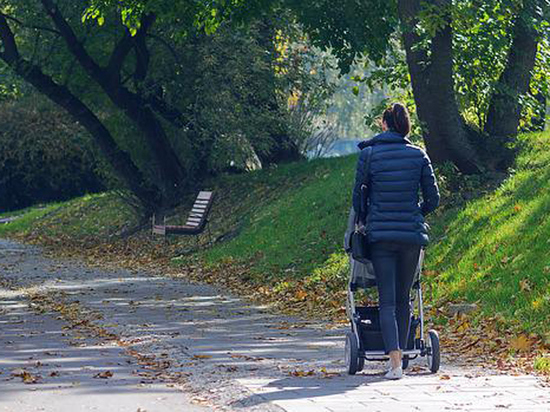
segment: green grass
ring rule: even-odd
[[[58,209],[64,205],[61,203],[51,203],[46,205],[30,207],[22,210],[9,212],[0,214],[0,218],[17,217],[17,219],[6,224],[0,224],[0,236],[12,234],[25,234],[31,229],[36,222],[40,222],[47,214]]]
[[[431,305],[451,301],[478,302],[482,314],[499,317],[522,330],[542,334],[549,334],[550,296],[550,152],[550,134],[522,136],[521,148],[514,171],[494,190],[488,190],[487,176],[464,177],[448,167],[439,168],[439,174],[444,206],[430,218],[432,243],[427,252],[425,280]],[[210,223],[217,244],[192,256],[201,258],[208,267],[220,267],[233,263],[241,263],[250,268],[243,275],[243,282],[268,286],[281,293],[297,284],[322,294],[330,290],[344,290],[347,274],[347,259],[342,250],[343,236],[350,204],[356,156],[296,163],[246,174],[221,176],[207,186],[217,193]],[[116,195],[110,193],[83,197],[64,203],[29,209],[14,214],[24,214],[21,219],[0,227],[0,236],[25,233],[35,238],[43,237],[108,242],[123,229],[137,224],[138,220]],[[186,264],[194,240],[186,237],[171,238],[165,243],[152,239],[146,227],[138,236],[140,245],[154,244],[157,250],[169,248],[175,255],[184,254],[174,262]],[[184,221],[192,200],[188,200],[167,219],[174,223]]]
[[[47,237],[74,240],[80,243],[87,241],[99,241],[106,240],[126,226],[137,223],[137,218],[129,206],[125,205],[118,196],[113,193],[88,194],[65,202],[42,205],[2,214],[0,217],[19,216],[16,220],[9,223],[0,225],[0,236],[15,235],[21,237],[38,238]]]
[[[356,156],[337,159],[322,160],[286,166],[270,172],[270,180],[277,182],[284,176],[291,183],[281,188],[279,184],[274,187],[277,193],[268,200],[252,191],[245,201],[256,205],[253,211],[249,213],[242,225],[242,230],[237,237],[206,252],[204,256],[207,262],[213,263],[224,259],[255,260],[254,272],[262,275],[281,276],[306,276],[328,259],[331,254],[341,250],[351,195],[351,189]],[[238,186],[245,177],[238,177],[232,184]]]

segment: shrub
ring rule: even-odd
[[[97,172],[97,163],[84,130],[65,113],[51,104],[33,96],[9,102],[3,102],[0,107],[0,211],[22,208],[34,203],[65,199],[86,193],[102,190],[103,186]]]

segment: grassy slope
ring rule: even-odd
[[[550,313],[550,261],[548,256],[550,228],[549,210],[550,206],[550,151],[544,149],[549,142],[549,136],[530,135],[525,137],[526,144],[518,159],[516,170],[496,191],[471,201],[464,208],[457,199],[461,198],[448,192],[451,186],[481,188],[475,179],[459,179],[450,172],[440,174],[448,206],[431,218],[433,244],[428,252],[426,279],[432,301],[478,301],[484,314],[499,316],[525,330],[545,334],[550,330],[547,320]],[[244,264],[248,268],[242,276],[247,283],[266,286],[290,301],[304,301],[304,292],[317,296],[318,303],[329,302],[333,309],[340,306],[347,273],[347,260],[341,249],[342,237],[350,204],[350,195],[356,156],[292,164],[270,170],[235,176],[224,176],[211,185],[218,195],[211,221],[215,238],[224,239],[211,248],[198,254],[210,268],[227,268],[229,264]],[[128,208],[123,207],[115,196],[109,194],[85,197],[38,211],[34,209],[26,210],[21,221],[0,226],[0,234],[24,233],[32,239],[56,241],[106,242],[122,229],[136,223]],[[134,237],[134,244],[144,248],[152,245],[172,256],[191,247],[194,241],[187,238],[173,238],[167,243],[151,240],[147,232],[143,231]],[[184,205],[170,220],[177,221],[184,218],[188,205]],[[188,257],[175,260],[185,262]]]
[[[279,179],[282,174],[287,175],[288,179],[300,183],[281,191],[267,202],[253,194],[246,200],[258,204],[253,214],[249,216],[239,236],[208,251],[204,255],[207,262],[213,263],[228,257],[239,259],[254,259],[256,272],[263,275],[270,274],[280,277],[281,272],[291,277],[305,277],[326,260],[329,255],[341,249],[343,232],[346,224],[352,182],[356,158],[352,156],[338,159],[321,160],[284,167],[272,173],[274,179]],[[243,176],[231,183],[238,185]]]
[[[509,321],[521,325],[526,331],[549,333],[550,299],[550,167],[549,135],[525,135],[525,146],[518,159],[515,172],[493,193],[471,202],[462,210],[453,212],[447,219],[448,224],[441,224],[436,227],[437,234],[444,237],[430,248],[427,266],[431,271],[435,297],[480,301],[485,312],[492,315],[499,314]]]
[[[453,208],[456,197],[447,198],[446,208],[431,218],[433,243],[427,252],[426,277],[432,300],[439,302],[452,301],[478,302],[485,314],[500,317],[526,331],[541,334],[549,334],[550,295],[550,152],[547,148],[550,135],[525,135],[514,173],[495,191]],[[336,285],[342,285],[347,275],[347,262],[341,250],[341,243],[349,204],[355,157],[318,162],[310,168],[317,176],[310,183],[286,192],[256,212],[239,236],[206,252],[205,257],[208,262],[215,262],[230,256],[237,259],[254,259],[254,269],[262,276],[276,275],[279,285],[291,287],[291,283],[284,281],[292,278],[303,280],[308,285],[337,279]],[[449,172],[440,179],[453,180]],[[450,186],[443,183],[445,191]]]
[[[117,196],[111,193],[102,193],[83,196],[61,203],[52,203],[33,207],[22,210],[0,214],[0,217],[13,216],[19,216],[18,219],[8,224],[0,225],[0,236],[15,236],[37,241],[42,239],[73,240],[79,243],[92,242],[100,240],[107,240],[115,233],[130,225],[136,224],[137,220],[128,206],[122,204]]]

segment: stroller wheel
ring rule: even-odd
[[[439,337],[437,331],[433,330],[428,330],[429,340],[429,344],[427,341],[427,358],[428,366],[431,372],[435,373],[439,370],[440,364],[440,344]]]
[[[345,354],[345,361],[346,367],[348,374],[353,375],[360,370],[359,365],[360,367],[359,353],[357,341],[356,336],[351,332],[346,333]],[[364,365],[364,359],[363,362]]]
[[[358,355],[358,367],[357,372],[361,372],[364,368],[365,364],[365,359],[362,357]]]

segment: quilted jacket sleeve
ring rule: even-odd
[[[424,216],[434,211],[439,206],[440,196],[434,172],[431,162],[427,154],[424,154],[424,163],[421,176],[421,188],[423,201],[420,206]]]

